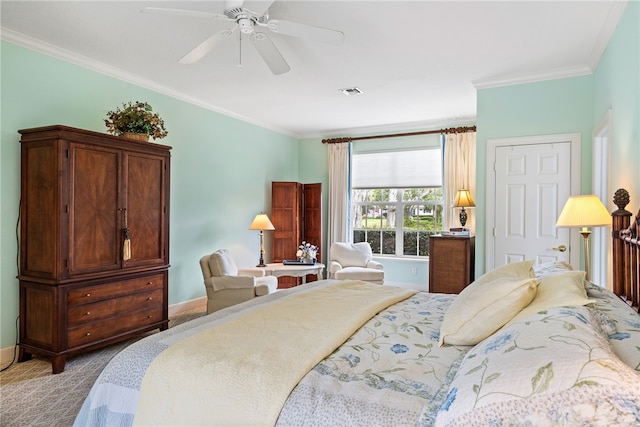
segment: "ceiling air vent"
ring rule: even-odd
[[[348,88],[340,89],[340,93],[341,92],[345,95],[358,95],[363,93],[364,92],[360,89],[356,87],[352,87],[354,88]]]

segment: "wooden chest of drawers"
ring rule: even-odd
[[[135,327],[143,328],[157,323],[163,317],[164,293],[164,281],[162,275],[146,277],[101,285],[89,286],[72,290],[67,293],[68,345],[71,348],[98,342],[111,337],[115,334],[123,334]]]
[[[469,284],[474,280],[475,258],[475,237],[443,236],[430,236],[429,275],[429,291],[433,293],[459,293]]]

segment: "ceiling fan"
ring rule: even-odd
[[[260,30],[265,29],[274,33],[310,39],[336,45],[343,44],[345,34],[340,31],[283,20],[269,19],[268,10],[273,1],[255,1],[251,3],[251,9],[246,8],[244,0],[226,0],[224,14],[210,12],[152,7],[145,7],[142,12],[170,15],[177,15],[230,21],[236,23],[233,27],[216,32],[193,49],[180,59],[178,63],[191,64],[198,61],[215,48],[223,41],[231,36],[238,30],[241,35],[247,35],[255,48],[273,74],[278,75],[287,72],[291,69],[278,49],[266,33]]]

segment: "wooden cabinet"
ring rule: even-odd
[[[436,235],[430,237],[429,247],[430,249],[429,262],[429,291],[433,293],[459,293],[469,284],[474,280],[475,258],[475,237],[443,236]]]
[[[169,208],[170,147],[146,142],[136,142],[104,134],[62,126],[51,126],[21,130],[21,190],[20,229],[20,328],[19,361],[27,360],[32,353],[51,357],[54,373],[63,372],[67,357],[119,341],[148,330],[168,328]],[[124,250],[127,236],[130,244],[130,253]]]
[[[272,262],[295,259],[298,247],[303,240],[318,246],[317,262],[322,262],[321,250],[322,236],[322,192],[320,183],[308,184],[302,184],[298,182],[272,182],[272,195],[271,220],[275,228],[272,232]],[[279,287],[284,288],[298,285],[300,279],[296,277],[279,277]]]

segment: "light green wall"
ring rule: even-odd
[[[298,180],[298,141],[294,139],[175,99],[8,43],[2,42],[1,104],[0,189],[2,203],[0,223],[0,348],[11,346],[16,341],[15,324],[18,313],[18,298],[16,225],[19,204],[20,158],[19,129],[55,124],[62,124],[106,133],[103,121],[107,111],[126,101],[140,100],[149,102],[165,121],[170,136],[157,142],[172,146],[171,194],[170,274],[169,303],[174,304],[202,297],[205,293],[198,261],[200,256],[222,247],[230,248],[239,265],[255,265],[259,256],[258,233],[247,229],[256,213],[270,210],[271,180]]]
[[[628,6],[594,74],[594,126],[611,110],[610,170],[611,174],[610,190],[614,191],[619,188],[626,188],[631,194],[631,205],[628,209],[632,211],[640,205],[640,125],[640,1],[631,1]]]
[[[476,219],[476,276],[485,272],[486,215],[487,139],[580,132],[582,139],[582,159],[581,188],[585,191],[590,190],[591,170],[591,142],[593,91],[592,76],[583,76],[521,85],[480,90],[477,97],[478,106],[477,127]]]

